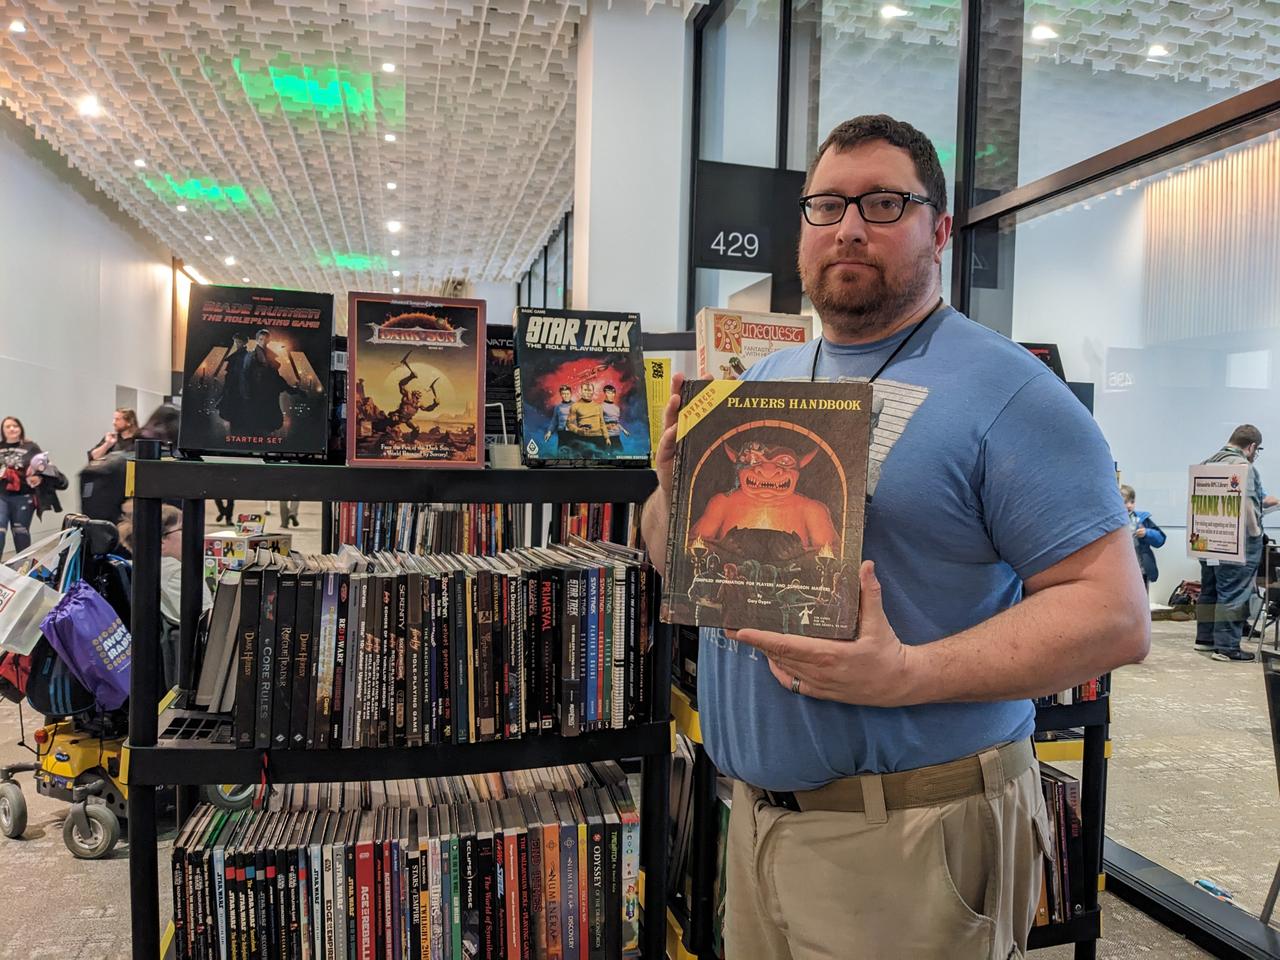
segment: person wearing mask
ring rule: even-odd
[[[14,549],[19,552],[27,548],[31,542],[30,525],[35,509],[34,493],[43,482],[43,477],[32,468],[32,459],[43,452],[39,446],[26,438],[24,426],[18,418],[10,416],[0,421],[0,554],[3,553],[7,531],[12,530]]]
[[[1194,649],[1212,652],[1212,660],[1227,662],[1253,662],[1256,654],[1241,649],[1240,644],[1250,612],[1251,602],[1256,593],[1255,581],[1263,547],[1262,517],[1264,510],[1280,503],[1277,498],[1266,494],[1255,463],[1263,448],[1261,431],[1253,424],[1242,424],[1233,431],[1227,443],[1203,463],[1243,464],[1247,472],[1242,508],[1245,531],[1245,559],[1242,564],[1201,560],[1201,592],[1196,604],[1197,629]]]
[[[114,412],[111,432],[107,432],[94,447],[89,450],[87,455],[90,462],[100,460],[112,453],[132,453],[139,430],[136,412],[129,408],[119,408]]]
[[[1166,536],[1160,527],[1152,520],[1149,512],[1136,510],[1136,494],[1134,488],[1128,485],[1121,485],[1120,489],[1129,518],[1130,531],[1133,537],[1135,550],[1144,579],[1144,587],[1149,588],[1159,577],[1158,566],[1153,550],[1164,545]]]
[[[746,370],[743,380],[866,381],[912,398],[891,434],[877,436],[869,478],[856,639],[828,640],[763,630],[700,629],[698,696],[704,743],[715,766],[736,781],[727,838],[725,953],[736,960],[845,957],[971,960],[1022,956],[1036,912],[1050,835],[1031,739],[1035,724],[1034,698],[1079,684],[1147,655],[1150,615],[1109,450],[1098,426],[1062,382],[1029,352],[943,303],[940,266],[951,232],[944,175],[932,142],[911,125],[879,114],[842,122],[818,149],[800,201],[799,272],[822,326],[821,338],[773,354]],[[659,483],[643,510],[643,538],[655,565],[664,567],[682,376],[676,375],[655,460]]]

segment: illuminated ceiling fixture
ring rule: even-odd
[[[1058,38],[1058,33],[1051,27],[1046,24],[1037,24],[1033,26],[1031,33],[1031,39],[1038,41],[1045,41]]]
[[[896,6],[892,4],[886,4],[880,8],[880,15],[882,19],[889,20],[905,17],[909,15],[908,11]]]
[[[386,73],[394,73],[396,69],[395,63],[391,62],[384,62],[381,66],[382,71]]]
[[[134,161],[134,166],[141,169],[146,167],[146,163],[145,159],[141,158],[136,158]]]
[[[396,142],[396,135],[393,133],[388,133],[384,135],[384,140],[389,143]]]
[[[187,208],[185,204],[180,204],[176,206],[177,212],[182,213],[187,212]]]
[[[390,251],[392,257],[400,257],[400,249],[393,249]]]
[[[392,272],[392,276],[398,279],[401,275],[401,271],[397,270],[393,270]]]
[[[251,282],[249,277],[245,276],[246,277],[242,277],[242,282],[246,284],[250,283]]]
[[[401,231],[402,225],[400,221],[395,220],[391,220],[386,222],[386,228],[390,233],[395,234]]]
[[[230,255],[225,257],[223,262],[227,266],[234,266],[236,262],[236,258]]]
[[[208,285],[208,280],[195,268],[189,265],[184,265],[182,269],[195,283],[202,285]]]
[[[214,239],[212,235],[205,234],[203,238],[206,242],[210,242]]]
[[[14,19],[9,25],[8,30],[12,33],[26,33],[26,25],[21,19]]]
[[[1161,58],[1170,56],[1170,52],[1163,44],[1155,43],[1150,46],[1147,53],[1148,58]]]
[[[394,294],[398,294],[402,291],[400,287],[394,287],[393,286],[392,291]]]
[[[101,106],[97,97],[91,94],[81,97],[77,102],[77,108],[80,115],[84,117],[91,118],[100,116],[102,112]]]
[[[387,181],[386,184],[386,189],[389,191],[393,191],[397,189],[397,183],[393,181]]]

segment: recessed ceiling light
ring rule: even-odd
[[[236,258],[230,255],[225,257],[223,262],[227,266],[233,266],[236,262]]]
[[[1170,53],[1168,49],[1162,44],[1156,43],[1150,46],[1147,54],[1148,58],[1168,57]]]
[[[393,287],[392,290],[393,293],[398,294],[402,291],[400,287]]]
[[[187,209],[186,205],[180,204],[176,207],[177,212],[183,213],[187,212],[188,207]]]
[[[134,166],[140,169],[145,168],[147,164],[146,163],[145,159],[139,157],[134,160]]]
[[[246,277],[242,277],[242,282],[246,284],[250,283],[251,281],[249,277],[245,276]]]
[[[1058,38],[1058,33],[1051,27],[1046,24],[1037,24],[1032,27],[1031,36],[1032,40],[1043,41],[1050,40]]]
[[[384,62],[381,66],[382,71],[387,73],[391,73],[395,72],[396,68],[396,64],[392,62]]]
[[[389,232],[393,234],[400,232],[402,225],[400,221],[395,220],[391,220],[386,222],[386,227]]]
[[[393,133],[388,133],[384,135],[384,140],[387,142],[396,142],[396,135]]]
[[[896,6],[892,4],[886,4],[880,8],[880,17],[887,20],[908,16],[908,11]]]
[[[398,278],[401,276],[401,271],[397,270],[393,270],[392,272],[392,276]]]
[[[391,256],[396,257],[400,256],[400,249],[391,249]]]
[[[102,109],[97,97],[91,94],[81,97],[77,102],[77,108],[80,115],[91,118],[101,116]]]
[[[205,234],[203,238],[206,242],[210,242],[214,239],[212,235]]]
[[[387,181],[386,184],[386,189],[389,191],[393,191],[397,189],[397,183],[394,181]]]
[[[26,26],[24,22],[18,18],[10,22],[8,29],[12,33],[22,33],[26,32]]]

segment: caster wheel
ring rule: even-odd
[[[93,860],[100,859],[108,855],[118,842],[121,832],[120,821],[105,805],[95,803],[86,805],[85,812],[89,825],[89,836],[84,836],[76,826],[74,819],[70,817],[65,821],[63,830],[64,842],[73,855],[80,859]]]
[[[201,787],[201,793],[204,800],[219,808],[232,811],[247,809],[252,805],[254,796],[255,788],[251,785],[219,784],[211,784]]]
[[[12,781],[0,782],[0,833],[11,839],[19,839],[24,832],[27,824],[27,808],[24,796],[19,785]]]

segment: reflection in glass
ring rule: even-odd
[[[779,37],[779,0],[726,0],[704,28],[701,98],[700,159],[770,167],[776,164]]]

